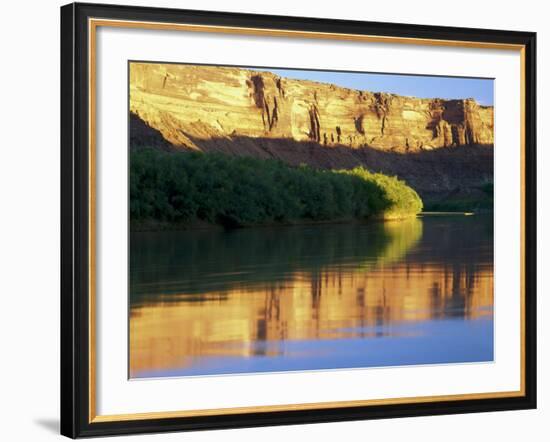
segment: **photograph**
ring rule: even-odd
[[[493,237],[494,125],[494,78],[484,78],[249,66],[208,65],[128,60],[128,316],[128,375],[130,379],[246,374],[314,370],[358,369],[439,364],[493,363],[494,359],[494,241]]]

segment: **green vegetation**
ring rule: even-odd
[[[493,198],[494,186],[492,181],[489,181],[478,187],[473,190],[472,195],[467,196],[449,197],[440,201],[427,201],[425,204],[425,211],[439,211],[443,212],[447,211],[454,212],[489,212],[493,211]]]
[[[414,215],[422,210],[422,202],[416,192],[399,179],[372,173],[362,168],[338,171],[318,170],[308,166],[291,167],[279,161],[211,154],[181,152],[169,153],[151,149],[137,149],[130,153],[130,216],[133,224],[152,222],[171,224],[183,224],[202,221],[230,226],[243,226],[274,223],[289,223],[362,219],[369,217],[392,218],[401,218]]]

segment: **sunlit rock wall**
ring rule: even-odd
[[[314,142],[324,146],[369,147],[387,151],[416,152],[444,147],[480,144],[489,145],[493,143],[493,108],[479,105],[474,99],[449,100],[406,97],[391,94],[352,90],[328,84],[282,78],[268,72],[257,72],[245,69],[189,65],[130,63],[130,111],[133,115],[132,134],[137,145],[147,142],[139,135],[139,124],[145,124],[159,135],[157,143],[208,151],[210,146],[219,145],[220,141],[242,143],[244,149],[254,149],[248,139],[285,139],[300,142]]]

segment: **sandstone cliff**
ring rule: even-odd
[[[362,164],[373,170],[398,175],[406,180],[424,196],[434,193],[461,191],[493,178],[493,107],[482,106],[472,99],[448,100],[405,97],[392,94],[353,90],[322,83],[278,77],[272,73],[237,68],[166,64],[130,63],[130,134],[132,146],[146,145],[170,149],[191,149],[203,151],[219,151],[231,154],[278,158],[291,164],[307,163],[318,167],[345,168]]]
[[[493,143],[493,108],[481,106],[472,99],[455,100],[423,99],[347,89],[328,84],[282,78],[268,72],[257,72],[244,69],[215,67],[160,64],[132,63],[130,70],[130,110],[152,127],[159,131],[171,145],[200,148],[200,140],[231,137],[265,137],[286,138],[298,141],[313,141],[327,146],[341,145],[352,147],[368,146],[385,150],[416,151],[451,146]]]

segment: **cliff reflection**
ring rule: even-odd
[[[249,229],[225,232],[134,233],[131,238],[130,375],[134,377],[324,368],[481,360],[492,360],[493,269],[491,219],[455,217],[415,219],[400,222]],[[390,338],[383,347],[363,347],[375,338]],[[416,345],[417,352],[413,355],[399,344]],[[448,347],[457,343],[462,347],[450,355]],[[490,327],[477,327],[488,322]]]

